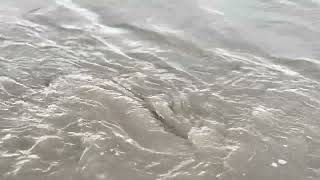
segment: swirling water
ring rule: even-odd
[[[0,8],[0,179],[7,180],[213,180],[320,180],[320,2],[316,0],[247,0],[243,1],[219,0],[186,0],[180,1],[158,0],[147,1],[135,0],[1,0]]]

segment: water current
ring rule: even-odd
[[[119,0],[0,0],[0,180],[320,180],[320,0],[313,0]]]

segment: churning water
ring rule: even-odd
[[[312,0],[125,0],[1,0],[0,5],[0,180],[320,180],[320,0]]]

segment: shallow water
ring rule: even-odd
[[[316,0],[267,0],[234,1],[228,0],[189,0],[179,1],[157,0],[148,1],[126,0],[55,0],[1,0],[0,8],[0,179],[8,180],[188,180],[316,180],[320,177],[320,2]]]

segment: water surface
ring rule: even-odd
[[[29,0],[1,0],[0,8],[0,179],[8,180],[203,180],[316,180],[320,177],[320,2],[316,0],[247,0],[243,1],[219,0],[186,0],[180,1],[158,0],[147,1],[135,0]]]

